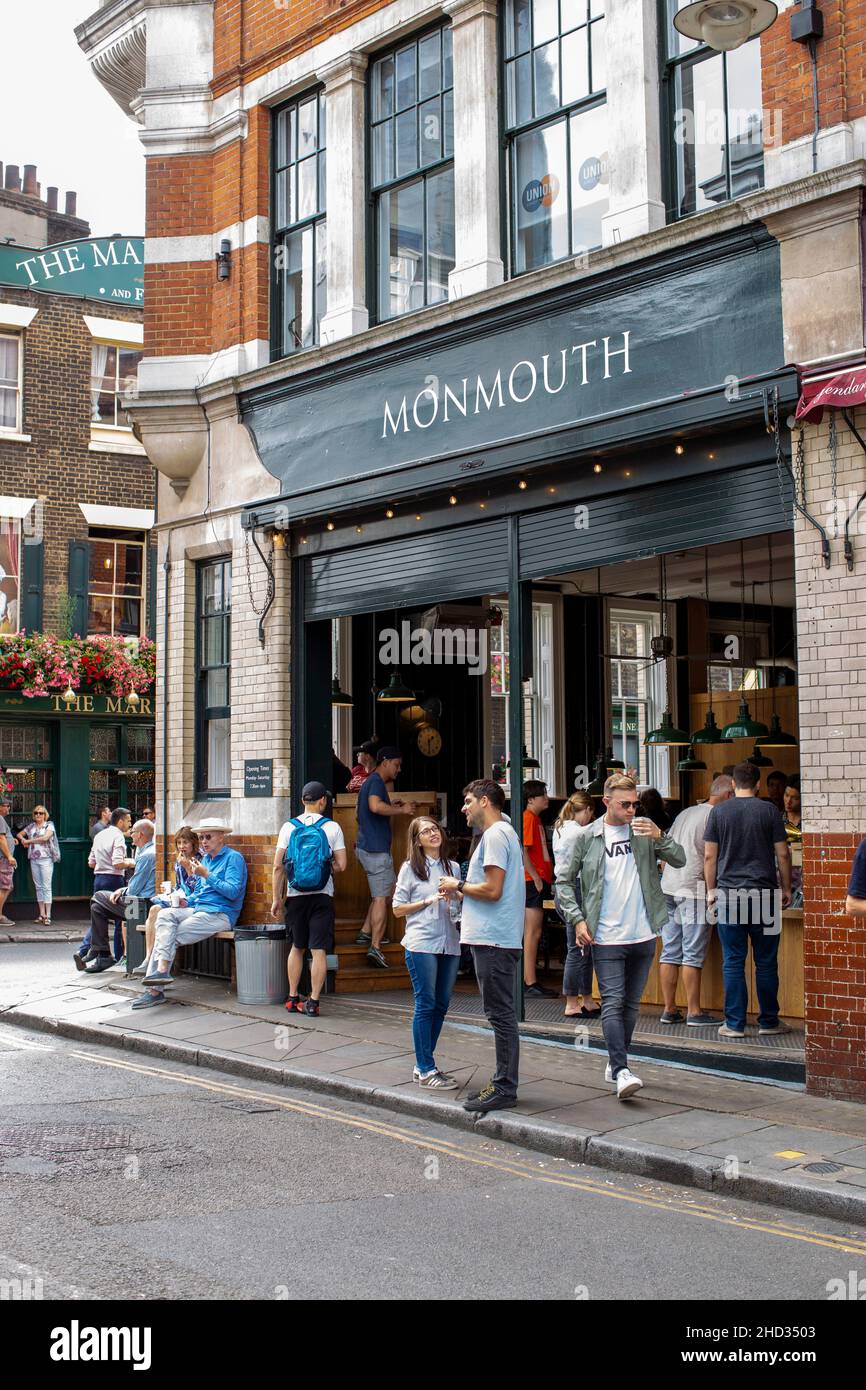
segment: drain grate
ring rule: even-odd
[[[839,1164],[829,1160],[813,1162],[802,1165],[803,1170],[811,1173],[824,1174],[828,1174],[840,1172],[844,1170],[844,1165]]]
[[[250,1114],[278,1112],[281,1107],[262,1103],[258,1103],[249,1101],[234,1100],[230,1101],[223,1101],[215,1102],[222,1108],[226,1108],[231,1110]]]

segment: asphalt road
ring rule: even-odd
[[[827,1300],[827,1281],[866,1275],[866,1231],[535,1155],[512,1146],[318,1095],[235,1078],[26,1031],[0,1021],[0,1279],[40,1278],[45,1299],[522,1299]]]

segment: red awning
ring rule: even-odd
[[[834,375],[803,381],[801,395],[795,415],[796,420],[817,424],[821,421],[825,406],[843,409],[866,403],[866,364],[843,370]]]

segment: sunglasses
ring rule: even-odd
[[[639,801],[623,801],[618,804],[618,809],[626,810],[627,809],[637,809],[639,805]]]
[[[204,832],[199,834],[199,839],[201,842],[205,841],[209,841],[210,839],[214,838],[214,834],[208,832]]]

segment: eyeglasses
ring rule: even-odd
[[[423,835],[435,833],[439,833],[439,827],[435,826],[428,826],[421,829],[418,833]]]
[[[629,809],[637,809],[639,805],[639,801],[624,801],[616,804],[618,809],[626,810]]]
[[[214,835],[208,832],[204,832],[199,834],[199,840],[203,842],[204,841],[208,841],[214,837]]]

